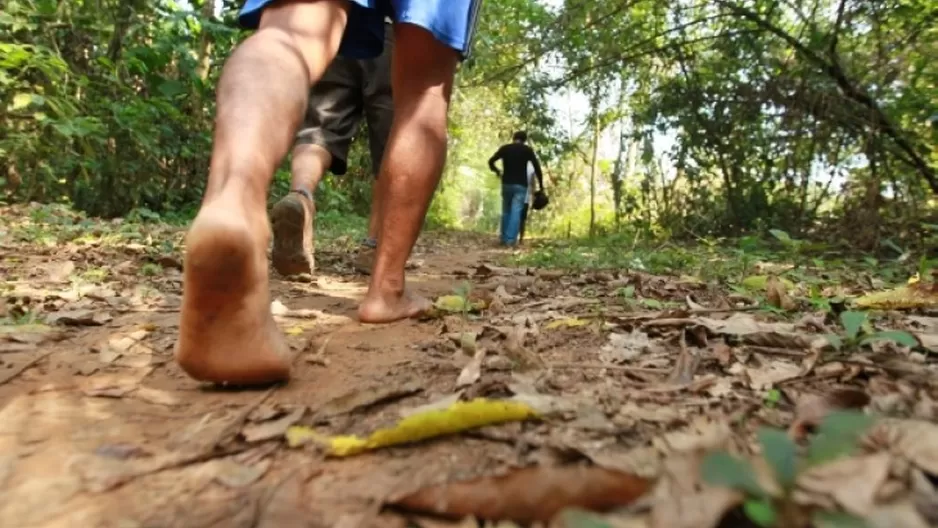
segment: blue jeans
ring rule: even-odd
[[[527,193],[527,187],[523,185],[511,184],[504,184],[502,187],[503,207],[500,234],[501,242],[506,245],[514,245],[519,234],[521,223],[521,217],[524,204]]]

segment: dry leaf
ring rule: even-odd
[[[53,265],[49,271],[48,277],[51,282],[66,282],[75,269],[75,264],[71,261],[66,261],[60,264]]]
[[[774,307],[789,311],[795,309],[796,305],[787,292],[788,288],[777,276],[771,276],[766,282],[765,288],[766,290],[767,302]]]
[[[157,389],[146,387],[139,387],[133,392],[133,396],[138,399],[151,403],[169,406],[174,406],[183,403],[175,395],[169,392]]]
[[[533,467],[515,470],[504,476],[488,477],[427,487],[388,502],[393,506],[404,511],[437,515],[457,520],[469,516],[489,520],[509,520],[520,523],[547,522],[563,509],[572,508],[601,512],[630,505],[649,491],[651,484],[650,480],[617,471],[597,467],[566,466],[562,467]]]
[[[600,357],[604,362],[617,363],[630,361],[649,351],[652,344],[647,334],[635,328],[630,334],[610,333],[608,338],[609,342],[600,349]]]
[[[702,482],[701,464],[705,453],[725,443],[728,438],[729,430],[725,428],[715,436],[709,436],[715,431],[710,431],[691,446],[679,450],[676,455],[667,453],[660,476],[650,497],[652,502],[649,526],[653,528],[715,528],[726,513],[742,503],[743,495],[740,491],[721,487],[715,487]],[[687,432],[693,433],[693,429]]]
[[[789,429],[789,435],[796,439],[802,438],[819,425],[827,415],[835,411],[850,410],[860,410],[869,404],[871,400],[868,394],[863,391],[852,389],[840,389],[821,394],[806,394],[801,396],[796,403],[794,418]]]
[[[259,442],[281,437],[285,434],[288,428],[300,420],[306,412],[306,407],[301,406],[289,413],[275,420],[271,420],[247,425],[242,430],[241,434],[245,441],[249,443]]]
[[[345,394],[326,402],[315,411],[315,415],[319,419],[350,413],[374,405],[387,402],[421,392],[423,388],[419,382],[410,382],[397,386],[368,387],[361,389],[354,389]]]
[[[796,378],[801,375],[802,369],[800,366],[785,362],[779,361],[768,362],[757,368],[753,367],[746,367],[745,371],[749,379],[750,385],[753,390],[760,391],[770,389],[780,382]]]
[[[690,350],[686,345],[684,333],[682,332],[679,343],[680,345],[680,353],[667,380],[668,384],[679,385],[685,385],[689,384],[694,380],[694,376],[700,363],[700,355]]]
[[[62,311],[49,314],[46,319],[48,324],[55,324],[73,326],[99,326],[109,322],[112,318],[107,312],[103,312],[91,310],[71,310],[69,311]]]
[[[687,295],[685,299],[687,306],[690,310],[700,310],[702,311],[707,309],[705,307],[695,302],[690,295]]]
[[[519,325],[508,331],[505,341],[505,345],[502,351],[504,355],[508,357],[518,366],[520,371],[545,368],[546,364],[543,360],[524,346],[524,339],[527,334],[527,330],[522,326]]]
[[[475,383],[481,376],[482,365],[486,355],[485,348],[479,348],[475,353],[471,360],[462,369],[456,381],[456,389],[459,390]]]
[[[61,330],[56,329],[50,326],[42,324],[26,324],[24,325],[0,326],[0,339],[12,342],[37,345],[47,341],[59,338],[63,335]]]
[[[873,507],[878,490],[884,483],[889,473],[891,458],[890,453],[879,453],[871,455],[843,458],[804,470],[798,474],[797,485],[801,490],[810,494],[820,494],[834,499],[845,511],[854,515],[865,516]]]
[[[252,484],[262,477],[271,465],[271,461],[266,459],[252,466],[244,465],[230,459],[216,461],[214,480],[227,487],[234,489],[243,488]]]
[[[587,319],[575,318],[566,318],[564,319],[556,320],[549,323],[544,326],[544,330],[552,330],[566,327],[572,328],[590,325],[591,321]]]

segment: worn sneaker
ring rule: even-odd
[[[354,267],[357,272],[367,275],[370,275],[373,267],[376,255],[376,246],[372,243],[368,243],[367,241],[362,243],[354,261]]]
[[[288,276],[303,274],[311,274],[314,269],[313,240],[313,224],[315,213],[315,205],[307,194],[297,191],[292,192],[275,204],[270,215],[273,232],[272,262],[274,267],[281,275]]]

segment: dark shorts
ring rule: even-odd
[[[348,58],[367,59],[380,56],[383,46],[385,29],[384,18],[389,17],[395,22],[414,24],[427,30],[440,42],[458,51],[464,59],[468,56],[474,35],[482,0],[349,0],[350,6],[348,21],[339,50],[340,55]],[[263,9],[276,0],[246,0],[238,20],[244,28],[253,29],[258,28]]]
[[[329,151],[332,157],[330,170],[333,174],[342,175],[346,173],[349,147],[363,117],[367,122],[371,160],[373,173],[377,176],[393,120],[393,108],[390,78],[391,51],[393,47],[393,31],[386,31],[384,51],[377,59],[355,59],[339,56],[330,64],[319,82],[311,89],[308,108],[303,123],[296,136],[296,144],[312,144],[320,146]]]

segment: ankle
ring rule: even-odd
[[[311,190],[303,187],[298,187],[300,188],[295,188],[290,191],[292,193],[296,193],[306,197],[310,202],[314,202],[313,194]]]
[[[373,275],[371,284],[369,289],[369,293],[373,293],[382,298],[399,298],[404,294],[405,288],[405,281],[403,277],[391,279]]]

